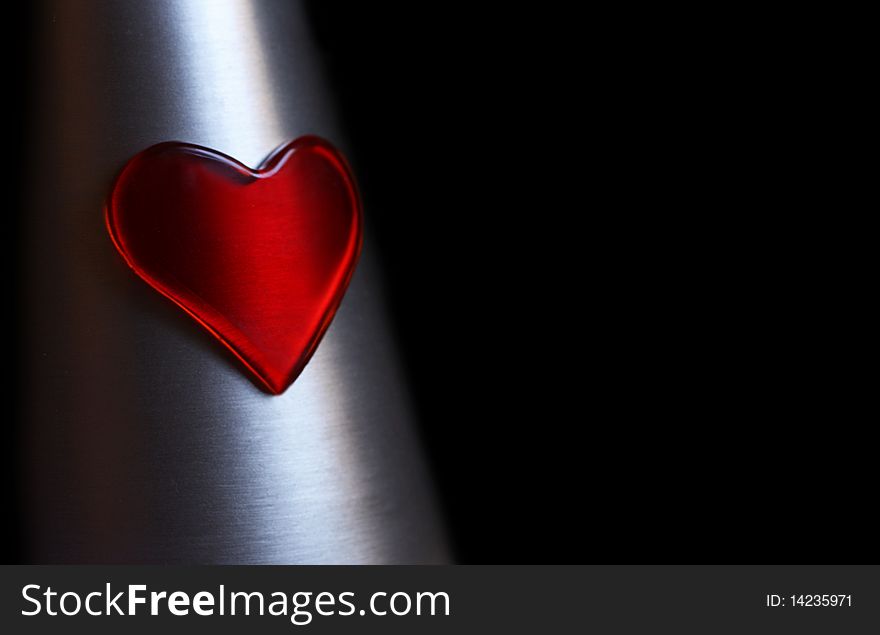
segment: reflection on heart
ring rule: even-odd
[[[362,243],[362,214],[359,196],[350,170],[343,156],[325,140],[308,135],[279,148],[256,171],[214,150],[174,141],[153,146],[133,157],[116,180],[107,206],[106,223],[114,244],[130,267],[152,287],[172,300],[234,353],[259,386],[280,395],[303,370],[333,318],[354,271]]]

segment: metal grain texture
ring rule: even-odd
[[[363,257],[338,314],[308,367],[286,394],[273,398],[256,388],[217,345],[175,307],[136,279],[115,253],[103,227],[102,208],[112,179],[129,157],[151,144],[174,139],[212,147],[254,166],[279,144],[310,132],[341,143],[302,8],[292,1],[204,0],[133,2],[58,2],[45,3],[34,22],[36,52],[24,230],[25,280],[24,324],[26,520],[31,562],[140,563],[417,563],[446,561],[447,549],[386,316],[368,229]]]

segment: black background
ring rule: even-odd
[[[772,16],[732,23],[711,15],[696,32],[671,14],[632,10],[571,15],[532,7],[475,10],[468,6],[310,2],[309,10],[334,89],[388,283],[392,312],[422,424],[422,431],[459,559],[466,562],[524,562],[764,560],[863,560],[877,548],[872,518],[876,500],[876,444],[828,372],[811,292],[823,284],[803,245],[797,203],[771,191],[786,168],[778,122],[795,115],[774,61],[785,54],[787,72],[797,71],[799,59],[779,43],[781,22]],[[26,139],[28,61],[20,35],[28,19],[21,7],[7,16],[6,59],[8,116],[7,281],[12,299],[20,291],[16,247],[21,172],[16,164]],[[16,364],[11,363],[4,463],[4,561],[27,560],[26,538],[19,530]],[[16,332],[7,334],[8,360],[15,360]]]

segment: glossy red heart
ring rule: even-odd
[[[308,135],[278,149],[256,171],[214,150],[174,141],[153,146],[131,158],[116,180],[106,211],[107,226],[116,247],[133,270],[154,289],[171,299],[234,353],[261,386],[278,395],[296,379],[312,355],[335,314],[356,265],[362,242],[362,215],[360,201],[351,171],[342,155],[325,140]]]

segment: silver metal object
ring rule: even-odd
[[[35,19],[37,58],[29,154],[25,232],[25,403],[26,527],[33,562],[222,563],[413,563],[446,561],[448,554],[413,423],[413,415],[387,323],[368,232],[362,261],[332,326],[306,370],[283,396],[271,397],[257,389],[192,321],[135,277],[116,255],[103,225],[102,208],[113,177],[131,155],[156,142],[178,140],[212,147],[254,166],[279,144],[310,132],[341,144],[306,21],[298,3],[238,0],[194,0],[135,2],[57,2],[44,6]]]

